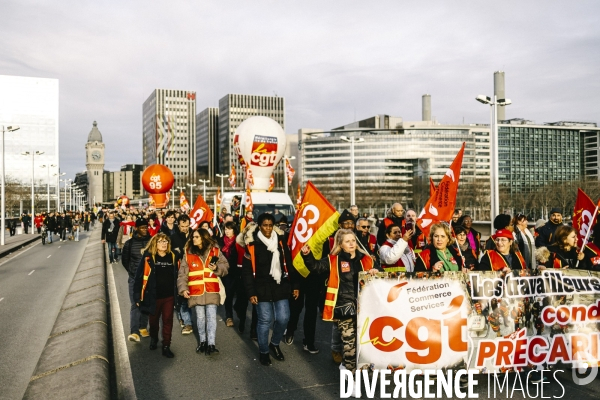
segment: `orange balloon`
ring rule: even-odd
[[[142,175],[142,183],[145,190],[150,193],[155,194],[168,193],[174,184],[174,176],[171,170],[167,166],[160,164],[153,164],[146,168]]]

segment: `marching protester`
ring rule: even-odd
[[[550,215],[549,219],[545,225],[537,229],[538,236],[536,238],[535,244],[537,247],[548,246],[554,243],[554,235],[557,228],[562,225],[562,210],[557,207],[550,209]]]
[[[352,215],[355,221],[355,223],[357,223],[359,216],[359,209],[357,205],[352,205],[349,207],[349,211]]]
[[[464,265],[465,270],[477,270],[479,263],[476,251],[471,247],[471,243],[468,239],[467,232],[465,226],[457,225],[454,229],[455,241],[455,245],[458,251],[459,248],[461,250],[457,253],[463,257]]]
[[[367,253],[358,246],[356,236],[351,230],[341,229],[336,233],[334,246],[329,256],[316,261],[308,244],[302,247],[301,252],[306,266],[312,273],[328,275],[326,302],[323,314],[323,321],[334,321],[342,335],[343,347],[343,364],[344,368],[353,372],[356,368],[356,324],[357,308],[358,272],[365,271],[374,274],[378,272],[379,267]]]
[[[584,255],[584,259],[580,263],[579,268],[582,269],[592,271],[600,271],[600,223],[596,223],[596,224],[593,228],[593,232],[599,232],[592,235],[591,241],[586,244],[582,252]]]
[[[485,271],[500,271],[509,272],[512,270],[526,269],[526,263],[519,250],[513,250],[513,243],[514,239],[512,231],[505,229],[500,229],[491,237],[495,244],[495,249],[486,250],[483,254],[481,258],[478,270]]]
[[[161,232],[153,237],[144,249],[144,254],[136,270],[136,274],[134,278],[133,297],[134,301],[139,308],[141,312],[149,315],[150,337],[150,350],[157,350],[159,325],[162,321],[162,355],[172,359],[174,355],[170,349],[173,323],[174,299],[177,290],[176,286],[178,271],[178,260],[176,254],[171,251],[170,237]]]
[[[581,263],[585,256],[584,252],[578,252],[576,247],[577,243],[577,233],[573,227],[565,225],[560,225],[555,231],[553,235],[553,244],[547,247],[550,252],[550,257],[546,264],[546,268],[573,268],[579,264],[583,267],[583,263]],[[581,262],[578,264],[578,260]]]
[[[221,302],[219,278],[227,275],[229,265],[227,260],[219,249],[216,242],[206,230],[198,229],[192,233],[184,249],[184,255],[181,260],[177,283],[178,293],[187,300],[187,307],[195,309],[197,317],[197,325],[200,343],[196,349],[196,353],[203,353],[207,355],[218,354],[219,350],[215,346],[217,323],[217,307]]]
[[[182,214],[177,217],[177,223],[170,236],[171,244],[171,249],[181,258],[184,253],[184,248],[189,241],[191,235],[189,230],[190,224],[190,220],[189,216],[185,214]],[[183,296],[180,295],[177,299],[177,311],[182,331],[181,330],[182,335],[188,335],[193,333],[191,309],[188,307],[188,303]],[[169,222],[171,217],[166,217],[167,225]]]
[[[226,293],[225,305],[226,318],[225,322],[227,327],[234,327],[233,314],[233,302],[234,296],[238,291],[237,301],[244,301],[247,307],[248,299],[243,290],[243,285],[241,281],[241,264],[238,264],[238,259],[241,252],[242,257],[245,249],[236,243],[236,237],[239,233],[236,225],[233,221],[225,222],[224,229],[224,236],[217,239],[223,254],[227,260],[229,266],[227,275],[222,280]]]
[[[494,218],[493,225],[495,232],[497,232],[500,230],[507,230],[511,232],[513,231],[513,227],[511,224],[511,216],[506,214],[499,214]],[[492,234],[486,241],[484,246],[485,250],[495,249],[496,245]]]
[[[213,230],[210,225],[211,225],[210,222],[206,221],[200,222],[199,229],[203,229],[207,231],[211,236],[214,236],[214,234]]]
[[[469,215],[465,215],[458,219],[458,224],[464,228],[466,235],[468,241],[471,249],[475,252],[476,256],[479,257],[481,250],[481,234],[472,227],[472,217]],[[455,228],[454,224],[452,228]]]
[[[417,255],[416,259],[415,272],[461,271],[463,267],[463,260],[458,254],[457,250],[453,247],[454,239],[451,234],[450,227],[444,222],[433,224],[430,229],[429,240],[429,245]]]
[[[405,222],[404,227],[402,230],[402,234],[409,230],[413,230],[414,232],[411,237],[408,243],[411,249],[416,253],[420,252],[427,244],[425,236],[417,225],[417,215],[415,211],[411,209],[408,209],[405,214]]]
[[[102,243],[107,243],[108,247],[109,256],[109,260],[111,264],[117,262],[117,239],[119,228],[118,229],[119,221],[115,217],[114,212],[112,211],[108,213],[108,218],[104,220],[102,227],[101,237]]]
[[[404,210],[403,206],[399,203],[394,203],[387,213],[386,216],[380,224],[379,229],[377,235],[377,242],[380,246],[387,240],[386,235],[386,229],[390,224],[395,224],[403,229],[405,221],[403,217],[404,215]]]
[[[155,214],[149,217],[148,222],[148,230],[149,234],[153,237],[154,236],[159,232],[160,228],[161,227],[156,224],[157,218]]]
[[[37,213],[34,219],[34,224],[37,230],[37,233],[40,234],[41,232],[41,228],[43,223],[44,217],[42,214],[38,213]]]
[[[511,224],[514,228],[513,235],[520,251],[526,263],[527,269],[532,269],[536,266],[535,253],[536,248],[535,243],[535,239],[533,235],[530,231],[527,226],[528,221],[526,216],[522,214],[517,214],[513,219]]]
[[[355,221],[352,215],[348,210],[344,210],[338,219],[338,229],[345,229],[355,231]],[[334,244],[336,231],[333,234],[329,236],[327,240],[324,242],[322,252],[322,257],[328,256]]]
[[[377,256],[377,240],[375,236],[369,232],[371,227],[367,218],[360,218],[356,219],[356,232],[357,238],[362,246],[362,248],[368,252],[372,256]]]
[[[258,318],[257,329],[260,363],[266,366],[271,365],[269,350],[277,360],[283,361],[284,357],[279,345],[288,322],[290,313],[289,306],[289,298],[291,293],[296,299],[299,294],[299,287],[288,246],[279,237],[278,233],[274,230],[275,220],[272,214],[264,213],[257,218],[257,222],[253,229],[249,229],[244,236],[246,248],[242,271],[247,294],[252,304],[256,305]],[[269,326],[273,320],[273,333],[269,342]]]
[[[175,222],[176,218],[176,214],[175,211],[170,210],[166,212],[165,217],[160,228],[160,231],[168,236],[171,236],[176,230],[176,226]]]
[[[414,230],[409,230],[402,235],[401,227],[392,223],[386,229],[386,234],[387,240],[384,242],[379,251],[381,266],[385,272],[406,272],[410,273],[414,272],[415,262],[416,258],[414,253],[410,247],[409,242],[414,233]]]
[[[143,250],[148,244],[150,237],[146,219],[140,218],[135,223],[136,227],[131,239],[126,242],[123,248],[121,260],[122,264],[128,272],[128,279],[129,293],[131,305],[130,312],[130,334],[127,339],[134,342],[140,342],[140,337],[149,337],[147,329],[148,319],[147,315],[141,313],[134,299],[134,278],[138,267],[142,258]]]
[[[46,225],[47,229],[48,239],[48,243],[52,243],[53,242],[52,237],[52,233],[57,231],[56,218],[54,212],[50,212],[48,216],[44,219],[44,225]]]

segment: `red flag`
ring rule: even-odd
[[[222,203],[222,198],[220,190],[220,188],[217,188],[216,198],[217,206],[220,210],[221,201]]]
[[[300,206],[302,201],[302,196],[300,184],[298,184],[297,195],[297,207],[295,208],[299,209]]]
[[[274,189],[275,185],[275,183],[274,174],[272,173],[269,180],[269,186],[268,191],[270,192]]]
[[[463,156],[465,147],[464,141],[463,145],[442,180],[439,184],[433,196],[429,199],[417,220],[417,224],[425,236],[428,237],[430,226],[435,223],[442,221],[450,221],[452,217],[455,208],[456,198],[462,165]]]
[[[246,169],[246,187],[247,189],[251,188],[254,184],[254,182],[252,172],[250,167],[247,163],[245,167]]]
[[[430,182],[430,197],[433,197],[435,194],[436,188],[434,182],[431,177],[429,178]]]
[[[250,189],[246,189],[245,208],[245,212],[252,211],[253,211],[253,203],[252,201]]]
[[[201,195],[198,195],[197,199],[191,212],[190,213],[190,228],[195,229],[199,226],[201,222],[206,221],[211,222],[213,219],[213,213]]]
[[[595,222],[594,213],[596,209],[596,206],[590,198],[583,190],[579,188],[577,197],[573,213],[572,221],[573,227],[577,233],[578,243],[578,247],[581,248],[584,244],[584,240],[589,230],[593,229]],[[590,231],[590,235],[594,232]]]
[[[339,213],[316,188],[310,181],[307,184],[304,195],[301,199],[301,204],[292,224],[288,241],[290,248],[294,267],[305,277],[309,274],[301,256],[300,250],[305,243],[309,245],[316,259],[321,258],[323,244],[331,234],[337,230],[338,226],[337,221],[339,217]]]
[[[236,181],[236,173],[234,164],[232,162],[230,175],[228,181],[233,189],[234,187],[235,189]]]
[[[292,183],[293,178],[295,174],[295,171],[291,165],[288,158],[285,159],[285,164],[286,174],[288,181],[288,185],[291,185]]]
[[[183,191],[181,191],[180,194],[180,207],[183,212],[187,212],[189,209],[190,208],[189,203]]]

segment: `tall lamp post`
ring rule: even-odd
[[[63,172],[64,173],[57,173],[53,175],[56,176],[57,181],[56,182],[56,187],[57,205],[56,210],[57,212],[60,211],[60,181],[62,181],[63,180],[59,178],[67,174]]]
[[[63,211],[66,211],[67,207],[67,187],[69,183],[72,179],[71,178],[69,179],[60,179],[60,181],[64,182],[64,206]],[[57,211],[59,211],[58,209]]]
[[[285,184],[285,194],[288,195],[288,185],[287,174],[287,170],[285,173],[285,180],[284,178]],[[297,159],[296,158],[295,156],[289,157],[288,157],[284,155],[284,159],[289,161]]]
[[[47,212],[49,215],[50,211],[50,168],[53,168],[57,166],[55,164],[51,164],[49,165],[41,165],[40,168],[47,168]]]
[[[35,211],[34,184],[34,177],[35,173],[34,164],[35,155],[41,155],[45,153],[42,151],[33,151],[29,152],[24,152],[20,154],[27,156],[31,155],[32,157],[32,176],[31,199],[31,222],[32,234],[35,234],[35,227],[34,223],[35,215]]]
[[[364,138],[361,138],[341,136],[340,139],[350,143],[350,160],[351,166],[350,164],[351,174],[351,202],[350,200],[351,205],[356,204],[355,199],[355,183],[354,160],[354,144],[357,143],[364,142]]]
[[[193,203],[193,188],[198,185],[196,184],[187,183],[187,186],[191,187],[190,188],[190,198]]]
[[[208,183],[211,181],[209,180],[205,180],[199,179],[199,182],[203,183],[203,197],[205,200],[206,202],[206,183]],[[193,199],[192,200],[193,202]]]
[[[493,222],[495,216],[499,215],[499,184],[498,147],[498,125],[496,120],[497,118],[497,106],[507,106],[512,103],[510,99],[497,99],[495,94],[492,99],[490,96],[479,95],[475,98],[479,103],[490,105],[491,110],[490,139],[490,163],[491,197],[490,212],[491,228],[490,232],[494,233]]]
[[[18,126],[14,125],[6,127],[2,126],[2,167],[1,190],[1,220],[0,227],[1,231],[0,238],[0,245],[5,246],[5,220],[6,216],[5,183],[5,132],[13,132],[21,128]]]
[[[224,188],[223,179],[229,177],[229,175],[225,174],[216,174],[216,176],[221,178],[221,196],[225,195],[224,194]]]

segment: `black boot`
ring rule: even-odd
[[[220,350],[216,349],[215,345],[208,345],[206,349],[206,353],[204,353],[208,356],[213,355],[218,355]]]
[[[271,343],[269,344],[269,348],[273,354],[274,358],[278,360],[279,361],[284,361],[284,356],[280,349],[279,345],[277,345],[277,346]]]
[[[245,329],[245,320],[242,320],[240,319],[238,327],[238,331],[241,333],[244,333]]]
[[[162,355],[168,358],[173,358],[174,356],[170,349],[170,346],[163,346],[162,351]]]
[[[157,348],[158,339],[151,338],[149,349],[152,350],[156,350]]]
[[[207,346],[207,342],[205,340],[203,343],[202,341],[198,347],[197,346],[196,352],[199,353],[204,353],[206,350]]]
[[[260,353],[260,355],[259,359],[261,364],[265,366],[271,366],[272,364],[270,358],[269,353],[263,354],[264,353]]]

